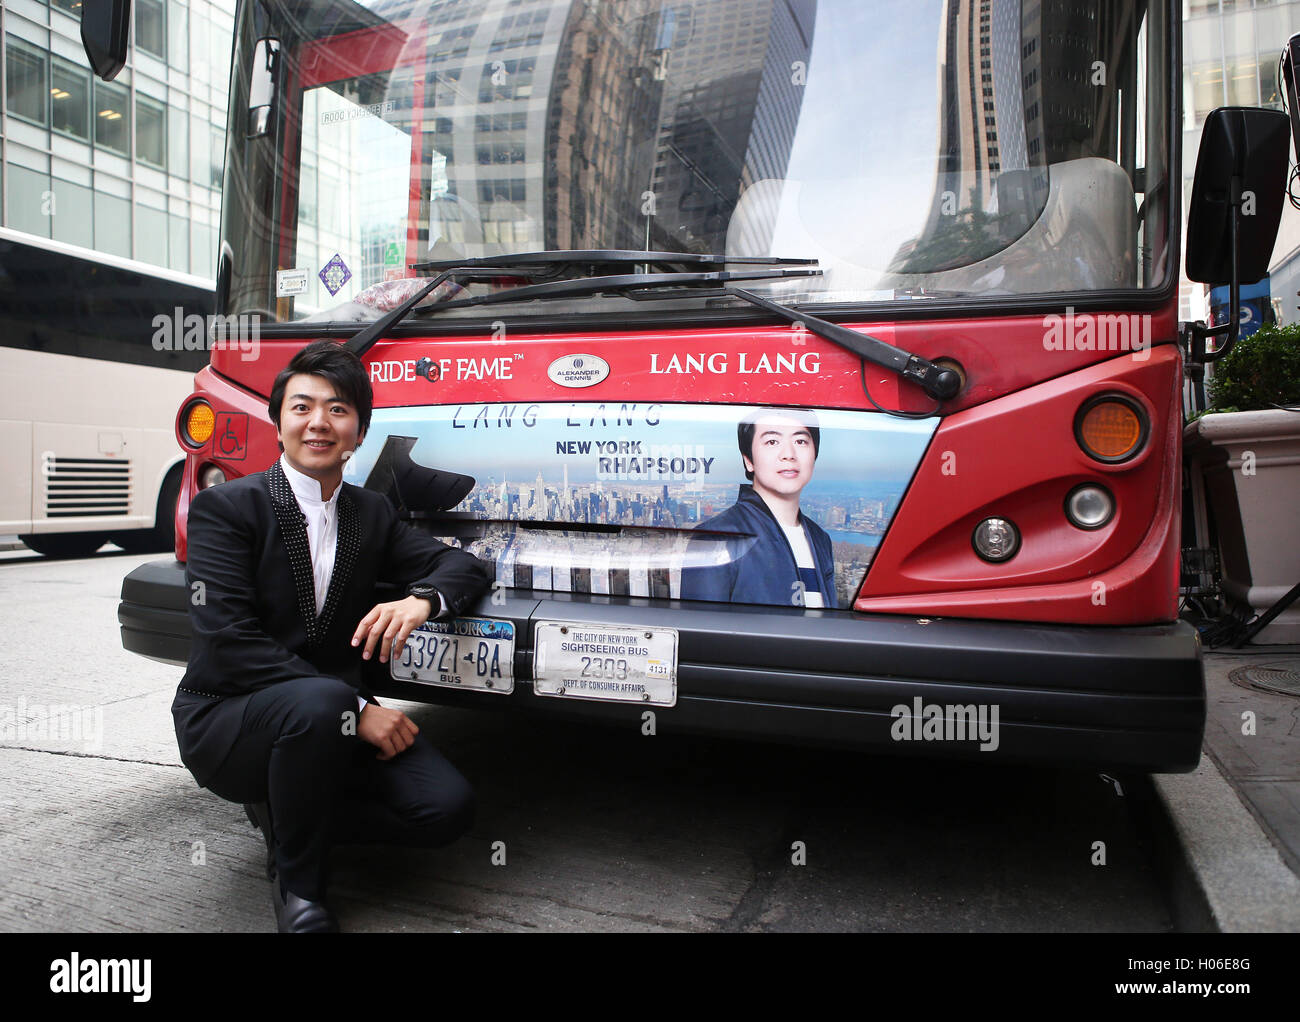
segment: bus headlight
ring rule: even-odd
[[[1115,508],[1114,497],[1104,488],[1094,484],[1084,484],[1073,489],[1067,496],[1065,503],[1065,512],[1070,522],[1080,529],[1091,530],[1100,528],[1108,523],[1113,516]]]
[[[223,470],[216,465],[208,464],[201,469],[198,475],[199,490],[206,489],[226,481],[226,476]]]
[[[1008,560],[1018,551],[1020,544],[1020,532],[1011,521],[1003,518],[993,517],[981,521],[976,527],[972,536],[972,544],[977,554],[987,561],[996,563]]]

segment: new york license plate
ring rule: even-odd
[[[431,685],[508,694],[513,691],[514,626],[513,622],[476,618],[452,618],[428,621],[410,633],[399,656],[390,661],[390,674],[395,679]]]
[[[567,622],[545,621],[536,624],[533,664],[534,692],[539,695],[627,702],[670,707],[675,705],[678,631],[670,628],[640,628]]]

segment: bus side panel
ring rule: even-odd
[[[0,420],[0,474],[7,482],[0,489],[0,533],[26,533],[31,531],[32,518],[33,468],[31,458],[33,424],[29,421]]]

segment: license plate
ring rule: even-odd
[[[513,664],[515,632],[513,622],[476,618],[451,618],[428,621],[410,633],[399,657],[390,661],[390,674],[395,679],[437,686],[509,694],[514,690]]]
[[[536,624],[533,664],[534,692],[539,695],[623,702],[670,707],[675,705],[678,631],[670,628],[644,628],[548,621]]]

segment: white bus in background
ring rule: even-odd
[[[184,459],[175,437],[175,411],[192,389],[193,374],[208,363],[209,352],[154,344],[156,316],[212,314],[214,282],[0,227],[0,479],[0,534],[16,534],[32,550],[54,557],[87,556],[111,541],[132,552],[170,550],[174,541],[174,513]]]

